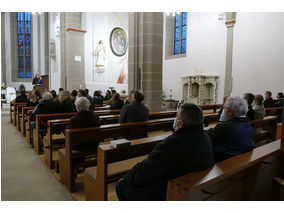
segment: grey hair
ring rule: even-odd
[[[53,95],[49,92],[45,92],[42,97],[42,99],[46,101],[51,100],[53,100]]]
[[[204,118],[202,110],[196,105],[192,103],[184,103],[186,104],[182,104],[179,108],[180,108],[180,113],[178,119],[182,120],[184,123],[185,127],[195,126],[202,125],[203,123]]]
[[[85,97],[78,97],[75,102],[75,105],[77,109],[82,110],[88,111],[90,106],[90,101]]]
[[[233,96],[235,97],[229,97],[225,103],[225,105],[224,103],[225,108],[231,108],[233,112],[233,113],[232,117],[245,116],[247,116],[246,115],[248,111],[248,106],[245,100],[238,96]]]

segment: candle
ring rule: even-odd
[[[172,90],[172,88],[170,88],[170,90],[169,95],[172,96],[173,95]]]

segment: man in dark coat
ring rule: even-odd
[[[254,96],[252,93],[245,93],[243,97],[243,98],[247,103],[248,107],[248,111],[246,115],[246,117],[250,120],[254,120],[255,118],[255,113],[253,109],[252,104],[254,100],[255,97]]]
[[[90,108],[90,104],[89,100],[85,97],[79,97],[75,102],[76,107],[78,112],[75,113],[75,114],[70,120],[67,126],[67,129],[81,128],[85,128],[92,127],[100,126],[101,123],[98,114],[94,112],[95,111],[88,109]],[[90,142],[82,144],[83,145],[78,144],[74,149],[84,151],[91,151],[96,150],[99,144],[99,141],[90,141]]]
[[[207,134],[203,130],[203,114],[200,108],[193,104],[184,104],[178,109],[176,120],[175,132],[155,147],[146,159],[139,163],[130,170],[123,179],[119,181],[116,187],[116,192],[119,200],[133,200],[137,201],[158,200],[165,200],[166,198],[167,182],[173,178],[181,176],[191,172],[201,171],[213,166],[214,162],[213,154],[210,139]]]
[[[272,93],[270,91],[266,91],[265,94],[265,99],[263,103],[263,104],[265,108],[274,107],[274,102],[272,98]]]
[[[91,127],[100,126],[100,119],[97,113],[89,109],[90,105],[90,104],[89,100],[85,97],[79,97],[75,102],[76,107],[78,112],[75,113],[75,114],[70,120],[67,126],[68,129],[79,128],[86,128]]]
[[[125,105],[122,109],[120,114],[119,123],[123,123],[140,121],[144,121],[148,120],[149,113],[149,109],[141,102],[144,100],[144,95],[142,91],[140,90],[139,90],[135,92],[133,96],[133,102],[130,104]]]
[[[226,119],[227,120],[206,131],[211,139],[214,153],[215,163],[237,155],[253,150],[253,137],[254,133],[252,128],[246,116],[248,109],[247,105],[245,101],[239,97],[229,97],[224,106],[224,110]]]

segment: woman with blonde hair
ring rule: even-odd
[[[129,104],[132,103],[133,99],[134,90],[129,90],[128,98],[125,99],[125,104]]]
[[[72,97],[69,91],[67,90],[63,90],[65,91],[61,91],[59,95],[58,112],[60,113],[75,112],[76,110],[76,108],[73,102],[72,101]]]

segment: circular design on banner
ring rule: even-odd
[[[116,27],[111,31],[110,38],[110,46],[113,53],[117,56],[122,56],[126,53],[127,49],[127,37],[126,33],[122,28],[118,27]]]

